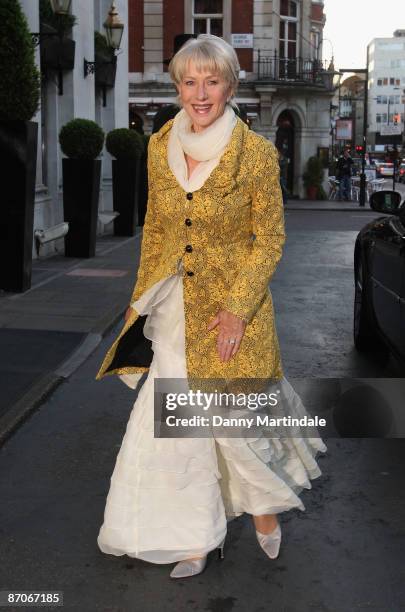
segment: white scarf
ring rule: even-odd
[[[211,125],[200,132],[192,132],[192,120],[183,108],[175,117],[169,135],[167,155],[169,167],[179,183],[185,191],[190,192],[200,189],[213,170],[218,164],[230,140],[237,121],[236,115],[232,107],[227,104],[223,114]],[[185,153],[193,159],[200,162],[193,171],[189,179]]]

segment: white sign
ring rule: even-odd
[[[388,124],[386,125],[381,126],[380,130],[380,134],[388,136],[399,135],[402,133],[401,126],[402,125]]]
[[[245,34],[239,33],[235,34],[231,34],[231,43],[234,48],[253,48],[253,33],[247,33]]]
[[[336,122],[336,140],[352,140],[352,120],[346,120],[338,119]]]

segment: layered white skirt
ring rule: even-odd
[[[258,438],[154,438],[154,378],[187,379],[185,348],[185,328],[182,272],[178,272],[155,284],[132,305],[139,314],[147,314],[143,335],[151,340],[154,354],[147,377],[140,390],[133,407],[111,479],[105,507],[104,518],[97,540],[100,551],[119,556],[124,554],[155,563],[171,563],[190,557],[203,555],[212,550],[224,539],[227,529],[227,521],[246,512],[253,515],[280,513],[295,508],[306,510],[298,495],[304,488],[311,489],[311,480],[321,476],[321,471],[315,459],[317,453],[328,450],[320,437],[273,439],[257,433]],[[293,416],[301,416],[307,413],[299,397],[284,377],[277,385]],[[133,389],[140,376],[122,375],[120,379]]]

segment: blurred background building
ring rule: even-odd
[[[391,38],[374,38],[369,45],[369,89],[368,142],[371,146],[380,145],[400,145],[405,135],[405,30],[396,30]]]
[[[154,115],[161,107],[174,102],[176,93],[170,81],[166,60],[172,56],[174,37],[182,33],[211,33],[221,36],[235,47],[241,64],[240,84],[236,101],[246,113],[253,129],[273,141],[289,160],[287,182],[291,194],[303,197],[302,175],[307,158],[329,147],[330,129],[330,101],[333,94],[333,65],[330,60],[322,63],[323,31],[325,20],[323,1],[299,0],[128,0],[129,32],[129,94],[130,125],[150,134]]]

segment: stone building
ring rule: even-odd
[[[150,133],[153,117],[162,106],[174,102],[175,90],[170,81],[165,60],[172,56],[174,36],[183,33],[211,33],[221,36],[233,45],[237,52],[241,66],[240,85],[236,101],[246,111],[254,130],[270,139],[284,151],[289,160],[288,183],[291,194],[301,197],[305,196],[302,184],[302,175],[307,158],[329,147],[330,134],[330,101],[333,94],[333,75],[322,62],[322,38],[325,21],[323,0],[128,0],[129,26],[129,89],[130,123]]]
[[[369,46],[369,94],[368,117],[368,141],[371,146],[380,145],[401,145],[403,136],[405,142],[405,30],[396,30],[391,38],[377,38],[372,40]]]
[[[48,230],[63,222],[62,188],[62,155],[58,141],[58,135],[62,126],[70,120],[77,117],[95,120],[107,132],[117,127],[128,127],[128,25],[127,0],[116,0],[115,5],[125,26],[116,68],[115,86],[103,90],[95,85],[95,77],[93,73],[84,75],[84,60],[95,61],[94,36],[95,31],[103,32],[103,25],[111,6],[111,0],[72,0],[70,11],[77,19],[77,24],[72,29],[71,37],[75,42],[74,68],[62,72],[63,94],[60,93],[57,72],[41,64],[40,43],[36,48],[36,60],[43,77],[42,81],[40,109],[32,119],[39,123],[34,229]],[[104,148],[102,156],[102,176],[99,212],[112,209],[111,200],[111,158]],[[20,0],[31,32],[36,33],[40,32],[40,23],[39,0]],[[41,257],[63,250],[63,238],[41,246]],[[98,234],[112,231],[99,221]],[[33,258],[37,257],[34,244]]]

